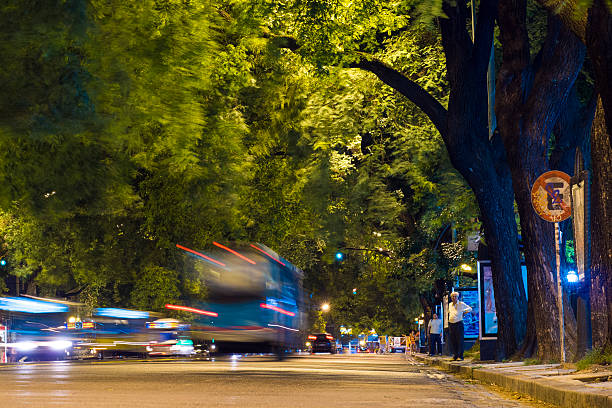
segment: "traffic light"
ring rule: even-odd
[[[342,261],[344,257],[344,254],[342,252],[338,251],[335,255],[336,260],[338,261]]]
[[[3,259],[0,259],[0,266],[4,267],[5,266],[7,265],[7,260],[5,258],[1,258]]]
[[[355,296],[357,293],[357,288],[353,288],[352,292]]]

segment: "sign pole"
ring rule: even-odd
[[[554,225],[555,229],[555,241],[556,263],[557,296],[557,302],[559,317],[559,325],[561,349],[561,362],[565,363],[566,359],[565,353],[564,330],[564,318],[563,309],[562,288],[560,272],[560,234],[559,223],[555,221]]]
[[[560,235],[559,222],[563,221],[571,216],[571,195],[570,176],[563,172],[554,170],[542,174],[537,178],[532,187],[531,194],[533,208],[540,217],[546,221],[554,223],[555,241],[557,297],[557,302],[559,319],[560,347],[561,362],[566,362],[564,331],[563,304],[561,275],[560,268]]]

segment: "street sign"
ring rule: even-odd
[[[545,173],[538,177],[533,186],[531,191],[532,205],[537,214],[543,219],[550,222],[561,222],[571,216],[571,203],[570,176],[563,172],[554,170]]]
[[[478,246],[480,242],[481,237],[479,232],[475,232],[470,234],[467,236],[467,250],[470,251],[478,251]]]

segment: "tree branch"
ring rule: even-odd
[[[473,44],[471,39],[467,30],[467,12],[462,2],[458,2],[453,5],[449,2],[443,1],[443,10],[447,17],[445,18],[441,17],[438,19],[440,26],[442,41],[447,63],[447,75],[451,88],[455,88],[457,84],[461,82],[461,77],[464,72],[473,67],[468,67],[469,60],[473,51]]]
[[[500,39],[503,46],[503,63],[504,71],[512,73],[509,75],[520,75],[526,70],[530,63],[530,49],[526,20],[526,4],[525,0],[502,0],[499,2],[498,15],[498,19],[500,31]]]
[[[535,124],[542,129],[542,136],[546,138],[550,135],[560,113],[573,86],[574,82],[583,63],[586,51],[585,47],[576,36],[567,27],[563,26],[557,17],[549,13],[549,34],[543,46],[545,50],[542,54],[542,62],[541,67],[537,72],[534,79],[533,89],[528,98],[525,111],[533,113],[526,117],[526,127]]]
[[[497,15],[498,0],[482,0],[480,6],[477,18],[475,32],[475,38],[472,57],[474,68],[479,69],[487,70],[488,68],[491,51],[495,23],[495,19]]]
[[[357,61],[350,64],[350,68],[357,68],[368,71],[376,75],[380,80],[406,97],[424,112],[433,123],[443,138],[447,136],[447,110],[429,93],[417,84],[395,69],[367,54],[359,52]],[[277,46],[295,51],[301,47],[295,37],[275,35],[266,30],[263,34],[265,38],[270,38],[276,42]]]
[[[374,74],[383,82],[403,95],[416,105],[428,116],[444,139],[447,135],[447,110],[429,93],[417,84],[393,68],[378,60],[365,56],[358,61],[351,64],[351,68],[359,68],[370,72]]]
[[[279,48],[283,48],[288,49],[292,51],[297,51],[300,47],[296,38],[290,36],[282,35],[276,35],[272,33],[268,30],[264,29],[263,33],[263,37],[269,39]]]
[[[539,4],[550,12],[557,15],[568,29],[569,28],[584,44],[586,36],[587,15],[586,10],[581,12],[578,7],[578,2],[575,0],[537,0]]]

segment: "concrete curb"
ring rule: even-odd
[[[442,368],[453,373],[458,373],[473,379],[502,387],[510,391],[528,395],[535,399],[562,407],[573,408],[592,408],[597,407],[612,408],[612,395],[596,389],[589,389],[583,382],[570,378],[562,378],[565,376],[534,378],[515,373],[509,374],[500,372],[482,365],[476,365],[464,362],[454,362],[442,359],[415,355],[415,358],[428,364]]]

